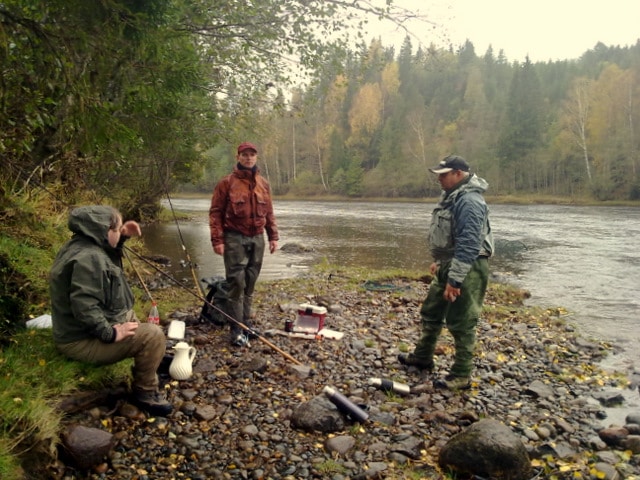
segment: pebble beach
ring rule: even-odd
[[[521,438],[531,459],[535,478],[640,479],[640,445],[633,442],[640,432],[640,409],[627,401],[638,396],[637,385],[620,373],[602,370],[599,362],[615,353],[615,346],[582,336],[564,317],[562,307],[537,308],[525,306],[527,292],[491,283],[478,329],[478,343],[471,390],[451,391],[434,388],[433,381],[446,374],[453,355],[453,339],[444,329],[437,353],[435,372],[427,374],[398,363],[397,353],[411,351],[420,331],[419,308],[429,288],[429,279],[394,277],[371,283],[352,275],[315,273],[296,279],[262,283],[254,301],[256,313],[254,328],[261,336],[240,349],[229,344],[228,328],[199,320],[200,306],[170,313],[163,321],[166,328],[172,319],[186,322],[185,341],[197,349],[191,378],[178,381],[162,375],[163,385],[176,410],[168,418],[149,417],[124,400],[113,406],[97,406],[68,418],[68,422],[104,429],[114,434],[118,443],[104,462],[83,473],[68,465],[57,465],[64,480],[85,478],[152,479],[332,479],[451,479],[438,467],[438,452],[452,437],[481,418],[492,418],[506,425]],[[329,385],[369,413],[366,422],[353,422],[347,416],[343,429],[331,432],[310,431],[296,427],[295,416]],[[303,302],[326,307],[325,328],[343,335],[339,338],[286,336],[285,321],[295,319],[297,306]],[[387,379],[410,387],[409,394],[386,391],[370,384],[369,378]],[[624,422],[611,423],[607,420],[610,409],[620,408]]]

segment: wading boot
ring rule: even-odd
[[[413,366],[421,370],[424,370],[429,372],[433,371],[434,367],[433,362],[429,362],[419,359],[412,353],[400,353],[397,358],[400,363],[407,366]]]
[[[449,374],[443,378],[439,379],[434,382],[434,388],[442,388],[452,390],[465,390],[471,387],[470,377],[466,377],[454,376]]]

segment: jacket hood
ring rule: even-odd
[[[101,246],[109,246],[108,239],[108,232],[111,225],[114,215],[118,215],[117,210],[109,206],[86,206],[74,209],[69,216],[68,225],[69,229],[75,234],[81,235],[90,238],[97,244]]]
[[[444,204],[450,204],[460,195],[471,192],[475,192],[482,195],[488,188],[488,182],[482,178],[479,177],[475,174],[471,174],[464,180],[455,186],[451,190],[443,191],[439,201]]]
[[[467,185],[467,188],[483,193],[487,190],[488,186],[488,182],[482,178],[478,177],[476,174],[472,174]]]

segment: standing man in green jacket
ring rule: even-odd
[[[422,334],[413,353],[398,355],[400,363],[430,371],[434,369],[433,357],[438,339],[445,321],[454,339],[455,355],[449,374],[433,383],[436,387],[452,389],[469,389],[476,339],[476,329],[488,282],[488,260],[493,254],[494,246],[489,218],[489,210],[482,195],[489,186],[485,180],[470,172],[468,163],[461,156],[451,155],[443,159],[438,166],[429,170],[437,176],[443,191],[438,204],[433,212],[429,229],[429,245],[434,261],[429,268],[433,277],[428,294],[421,308]]]
[[[231,344],[237,346],[245,346],[249,338],[236,322],[252,329],[252,297],[262,265],[265,247],[264,232],[267,234],[270,254],[277,250],[279,236],[272,203],[270,187],[266,179],[260,175],[260,171],[257,165],[258,155],[258,148],[250,142],[243,142],[237,147],[236,165],[232,173],[222,178],[215,187],[209,212],[209,218],[211,242],[215,253],[224,257],[226,279],[229,285],[230,315],[237,321],[231,323]]]
[[[121,214],[111,206],[86,206],[74,209],[70,214],[68,225],[74,236],[59,250],[50,273],[50,290],[52,313],[53,336],[57,349],[64,355],[75,360],[105,365],[115,363],[127,358],[133,358],[133,402],[152,415],[168,415],[173,408],[159,389],[159,382],[156,372],[166,350],[166,339],[162,330],[157,324],[139,323],[133,310],[134,296],[124,274],[122,266],[122,246],[128,237],[141,235],[140,227],[136,221],[123,222]]]

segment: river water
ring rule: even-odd
[[[568,321],[575,324],[582,334],[611,342],[624,349],[624,353],[612,361],[625,368],[640,364],[640,237],[640,209],[631,207],[599,207],[532,205],[491,205],[491,220],[498,251],[490,263],[494,278],[514,284],[531,292],[530,304],[546,307],[563,307],[569,311]],[[294,277],[320,261],[336,265],[427,270],[430,262],[426,241],[426,234],[433,203],[349,203],[290,201],[276,201],[274,205],[280,233],[280,250],[272,255],[266,253],[260,281]],[[194,219],[187,222],[153,225],[142,227],[145,244],[153,253],[166,255],[172,259],[172,274],[193,286],[193,279],[180,238],[184,239],[186,251],[196,267],[198,278],[225,274],[222,258],[214,254],[209,239],[208,218],[209,198],[197,199],[174,198],[171,203],[176,212],[189,212]],[[312,250],[305,253],[285,252],[290,245],[300,245]]]

